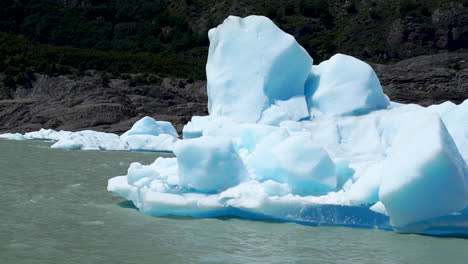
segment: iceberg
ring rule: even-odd
[[[0,134],[0,138],[2,138],[12,140],[26,140],[27,138],[23,135],[19,133],[3,133],[5,134]]]
[[[141,212],[155,216],[176,215],[199,217],[214,217],[228,215],[257,219],[273,219],[312,225],[339,225],[372,228],[435,235],[468,235],[468,100],[458,106],[449,102],[428,107],[391,102],[383,92],[376,74],[368,64],[350,56],[338,54],[318,65],[312,65],[313,60],[293,38],[279,29],[268,18],[256,16],[242,18],[230,16],[219,26],[209,32],[210,45],[207,66],[209,116],[194,116],[183,128],[183,140],[176,141],[174,149],[175,158],[158,158],[153,164],[145,165],[136,162],[130,166],[127,175],[109,179],[108,190],[132,201]]]
[[[72,134],[74,132],[59,130],[61,131],[56,131],[52,129],[45,129],[43,128],[38,131],[30,132],[24,134],[24,137],[28,139],[37,140],[53,141],[57,141]]]
[[[178,135],[174,127],[170,122],[164,121],[157,121],[150,117],[146,116],[136,122],[130,129],[120,136],[125,137],[136,135],[148,135],[157,136],[163,134],[171,135],[177,139]]]
[[[83,131],[73,132],[59,138],[57,142],[52,145],[51,148],[65,149],[76,150],[125,150],[125,144],[121,141],[119,136],[115,134],[111,133],[100,132],[89,130],[85,130]]]
[[[53,148],[75,150],[92,150],[115,151],[145,151],[172,152],[175,144],[178,140],[178,135],[174,127],[170,122],[162,121],[157,121],[150,117],[143,117],[134,124],[131,129],[120,136],[116,134],[87,130],[74,132],[68,131],[57,131],[50,129],[41,129],[37,131],[25,133],[24,135],[17,133],[13,134],[9,133],[4,134],[0,134],[0,138],[19,140],[27,140],[25,139],[52,141],[56,142],[50,147]]]
[[[209,116],[194,116],[183,129],[183,139],[174,144],[175,158],[158,158],[154,163],[147,165],[135,163],[130,166],[127,175],[109,179],[108,190],[132,201],[141,212],[155,216],[180,215],[199,217],[214,217],[226,215],[257,219],[274,219],[312,225],[340,225],[373,228],[434,235],[468,234],[468,100],[458,106],[449,102],[428,107],[391,102],[383,92],[376,74],[368,64],[350,56],[338,54],[318,65],[312,65],[313,60],[293,38],[278,28],[268,18],[256,16],[242,18],[230,16],[218,27],[209,31],[210,45],[207,66]]]

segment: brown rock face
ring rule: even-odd
[[[404,60],[395,64],[389,65],[372,65],[376,71],[385,92],[390,98],[393,101],[405,103],[415,103],[423,105],[427,105],[439,103],[446,101],[451,101],[455,103],[460,103],[468,98],[468,53],[441,53],[434,55],[426,55]]]
[[[414,15],[410,14],[402,18],[395,20],[389,27],[387,38],[387,42],[391,49],[401,58],[408,58],[425,54],[432,54],[441,51],[454,51],[468,47],[468,10],[461,2],[449,2],[434,10],[430,16]]]
[[[118,133],[128,130],[133,123],[145,115],[151,116],[159,120],[166,120],[172,122],[179,131],[192,115],[207,115],[205,82],[180,79],[163,79],[160,86],[131,86],[128,81],[117,79],[104,80],[98,76],[88,76],[80,77],[72,75],[54,77],[36,74],[36,79],[32,84],[32,89],[18,88],[14,100],[0,100],[0,131],[17,131],[22,132],[41,129],[41,127],[68,130],[90,129]]]

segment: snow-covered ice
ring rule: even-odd
[[[163,134],[171,135],[177,139],[178,135],[174,127],[170,122],[164,121],[157,121],[150,117],[146,116],[139,120],[132,126],[130,130],[126,131],[121,137],[126,137],[134,135],[148,135],[157,136]]]

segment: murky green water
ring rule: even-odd
[[[438,238],[415,235],[403,235],[385,231],[334,227],[311,227],[288,223],[265,222],[236,219],[205,219],[152,217],[138,213],[120,198],[106,191],[107,178],[125,174],[128,165],[134,161],[151,163],[158,154],[146,153],[75,151],[49,149],[49,143],[32,141],[22,142],[0,140],[0,263],[161,263],[386,263],[453,263],[468,264],[468,239]]]

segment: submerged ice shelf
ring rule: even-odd
[[[74,132],[68,131],[57,131],[50,129],[42,129],[38,131],[26,133],[24,135],[17,133],[12,133],[0,134],[0,138],[4,138],[14,140],[25,140],[29,139],[36,140],[40,140],[57,141],[50,147],[54,148],[76,150],[106,150],[129,151],[147,151],[172,152],[174,144],[178,139],[178,135],[174,127],[170,122],[162,121],[157,121],[150,117],[143,117],[132,126],[132,128],[120,136],[116,134],[87,130]]]
[[[175,158],[159,158],[151,165],[131,164],[127,175],[109,179],[108,190],[132,201],[141,212],[153,215],[184,215],[198,217],[213,217],[227,215],[260,219],[274,219],[309,224],[325,224],[387,229],[402,232],[433,234],[468,234],[468,100],[458,106],[449,102],[427,108],[412,104],[406,105],[391,102],[383,92],[376,74],[368,64],[350,56],[338,54],[318,65],[312,65],[313,60],[291,35],[284,33],[267,18],[258,16],[242,18],[231,16],[220,25],[209,31],[210,45],[207,66],[209,116],[194,116],[183,129],[184,140],[177,141],[174,145]]]

